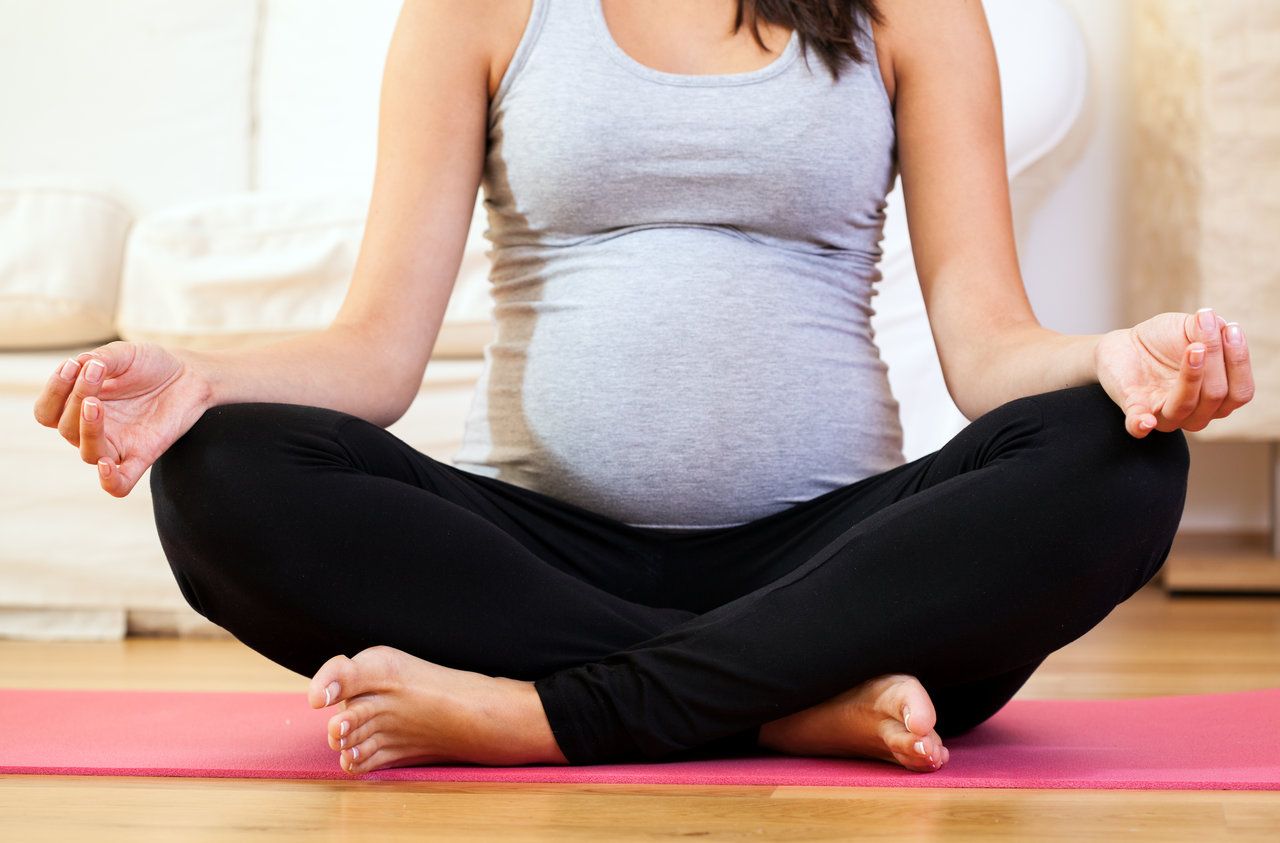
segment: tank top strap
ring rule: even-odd
[[[491,113],[495,112],[509,91],[532,63],[558,74],[589,72],[589,66],[606,61],[605,54],[600,50],[595,30],[594,5],[599,0],[533,0],[528,18],[520,40],[490,104]]]

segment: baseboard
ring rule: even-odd
[[[1280,558],[1271,554],[1269,533],[1251,532],[1179,532],[1162,570],[1162,584],[1168,593],[1266,594],[1280,596]]]
[[[124,609],[0,607],[0,639],[12,639],[36,641],[108,641],[123,639],[126,631],[126,614]]]

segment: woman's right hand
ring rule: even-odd
[[[171,351],[155,343],[116,340],[67,360],[54,372],[35,402],[35,416],[39,424],[56,429],[70,444],[79,448],[84,463],[97,464],[101,488],[117,498],[128,494],[148,467],[174,442],[193,426],[209,405],[209,383],[186,350]]]

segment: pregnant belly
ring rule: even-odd
[[[727,526],[767,515],[902,462],[898,408],[869,328],[866,288],[850,264],[785,253],[736,235],[692,228],[649,228],[567,250],[511,287],[496,290],[499,335],[491,349],[488,398],[493,455],[516,458],[526,485],[634,525],[672,527]]]

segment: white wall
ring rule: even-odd
[[[1089,99],[1078,126],[1056,154],[1074,162],[1052,190],[1038,191],[1032,172],[1027,188],[1016,194],[1013,201],[1036,204],[1037,211],[1024,230],[1019,231],[1020,261],[1029,296],[1041,324],[1068,333],[1098,333],[1125,326],[1123,300],[1128,257],[1126,238],[1127,173],[1132,134],[1129,119],[1132,92],[1129,61],[1132,4],[1123,0],[1061,0],[1076,16],[1089,47],[1091,71]],[[1265,529],[1268,523],[1267,469],[1270,456],[1267,444],[1203,442],[1189,436],[1193,460],[1183,530]],[[1247,318],[1244,314],[1222,314],[1226,318]]]

